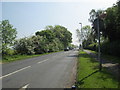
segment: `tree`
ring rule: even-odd
[[[99,20],[100,26],[100,31],[101,33],[104,37],[109,39],[111,43],[112,42],[118,40],[119,40],[120,36],[120,20],[119,22],[120,18],[120,1],[118,0],[118,2],[111,7],[106,9],[107,10],[99,10],[95,11],[93,8],[89,14],[90,16],[89,21],[91,22],[96,33],[97,35],[97,29],[96,31],[97,22],[96,24],[97,20],[96,22],[97,14],[98,14],[100,18]],[[105,15],[102,13],[106,12],[106,14],[105,19],[101,18]]]
[[[0,24],[1,27],[2,25],[2,28],[0,28],[0,32],[2,32],[2,51],[3,55],[6,54],[7,54],[7,52],[8,48],[12,46],[15,40],[17,32],[15,27],[14,29],[13,27],[9,22],[8,20],[3,20]]]
[[[23,39],[16,40],[14,47],[14,48],[17,52],[19,54],[26,54],[30,55],[35,53],[34,50],[34,48],[33,43],[31,38],[21,38]]]
[[[44,36],[41,36],[37,35],[32,37],[31,36],[33,44],[35,53],[38,54],[40,54],[45,53],[49,51],[48,43],[49,43],[48,39]]]
[[[95,34],[94,33],[90,26],[88,25],[82,27],[82,31],[81,31],[78,29],[76,30],[78,39],[79,39],[79,42],[83,44],[83,47],[87,47],[89,44],[93,43]]]
[[[90,16],[90,18],[88,20],[92,23],[92,27],[94,30],[96,34],[98,34],[97,29],[98,28],[97,21],[99,18],[99,30],[100,32],[104,32],[105,27],[104,26],[104,18],[103,18],[105,14],[103,13],[106,11],[102,10],[97,10],[97,11],[94,9],[92,9],[89,14]]]
[[[40,31],[36,32],[36,35],[43,36],[47,38],[47,43],[45,44],[49,44],[49,43],[54,41],[54,38],[58,38],[61,44],[62,43],[63,44],[62,47],[63,45],[65,49],[69,44],[70,43],[72,42],[72,33],[67,30],[68,29],[64,27],[59,25],[54,26],[56,27],[50,26],[46,26],[45,30]]]
[[[120,18],[120,1],[119,1],[116,3],[117,4],[111,7],[106,10],[107,14],[106,18],[105,19],[105,24],[106,28],[104,32],[106,37],[108,37],[110,41],[111,42],[115,42],[113,41],[119,40],[120,36],[120,20],[119,22]]]
[[[92,31],[91,27],[88,25],[84,26],[83,25],[82,30],[84,38],[85,41],[90,35]]]
[[[55,37],[54,33],[52,32],[54,31],[48,30],[44,30],[36,32],[36,35],[43,36],[47,38],[49,42],[53,42],[52,41]]]
[[[82,43],[81,34],[79,29],[76,29],[76,31],[78,39],[79,42]]]
[[[90,16],[90,18],[88,20],[93,23],[96,18],[97,12],[96,13],[95,9],[92,9],[89,14]]]
[[[120,48],[120,38],[119,40],[120,36],[120,0],[118,0],[116,4],[115,4],[111,7],[110,7],[105,10],[97,11],[93,10],[95,9],[91,10],[90,15],[90,19],[88,20],[92,23],[94,31],[96,31],[96,28],[94,27],[95,25],[95,21],[97,13],[99,12],[99,15],[102,20],[103,20],[104,24],[105,27],[103,27],[105,28],[100,30],[100,34],[101,34],[103,41],[102,39],[101,48],[101,52],[104,53],[108,54],[113,55],[119,56],[120,50],[117,48]],[[106,15],[105,14],[101,14],[105,11],[106,11]],[[105,15],[105,18],[102,17],[104,17]],[[101,26],[99,27],[101,28]]]
[[[23,54],[38,54],[50,52],[54,52],[56,51],[63,50],[65,46],[64,47],[64,43],[65,43],[67,47],[67,44],[71,42],[71,41],[67,39],[70,39],[71,35],[72,34],[63,27],[61,26],[59,27],[63,29],[55,29],[55,27],[49,26],[47,26],[45,30],[39,31],[38,30],[35,34],[37,35],[31,37],[25,38],[20,39],[16,41],[15,46],[14,46],[16,51],[18,52],[16,53]],[[64,37],[61,38],[58,38],[58,36],[57,38],[58,34],[60,34]],[[56,31],[58,32],[60,32],[56,34]],[[61,41],[62,40],[64,41]]]
[[[56,25],[54,28],[53,32],[55,33],[56,38],[58,38],[64,46],[65,49],[69,44],[70,43],[72,42],[72,33],[71,32],[67,30],[68,29],[64,27],[59,25]]]

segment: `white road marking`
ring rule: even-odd
[[[24,86],[21,88],[26,88],[30,85],[28,84]]]
[[[26,67],[25,67],[16,71],[13,72],[6,75],[0,77],[0,79],[4,78],[11,75],[21,71],[25,69],[30,68],[32,66],[28,66]]]
[[[46,60],[45,60],[38,62],[38,64],[42,63],[48,60],[47,58]]]
[[[28,84],[25,85],[18,90],[26,90],[26,88],[30,85]]]
[[[25,67],[16,71],[13,72],[6,75],[0,77],[0,79],[4,78],[11,75],[21,71],[25,69],[30,68],[32,66],[28,66],[26,67]],[[47,58],[46,60],[45,60],[38,62],[38,64],[42,63],[48,60]]]

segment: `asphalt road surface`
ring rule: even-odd
[[[3,64],[2,67],[2,77],[1,75],[0,79],[2,79],[2,88],[64,88],[71,87],[72,83],[73,84],[75,77],[76,67],[76,61],[77,53],[79,52],[75,51],[71,50],[72,51],[64,51],[50,54],[37,57],[32,58],[19,61],[11,62],[13,63]]]

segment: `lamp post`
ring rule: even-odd
[[[81,25],[81,40],[82,38],[81,42],[82,40],[81,44],[82,52],[83,50],[83,43],[82,45],[83,41],[83,36],[82,27],[82,23],[78,23]]]

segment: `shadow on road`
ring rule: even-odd
[[[69,57],[78,57],[78,55],[68,55],[70,56],[66,56]]]

